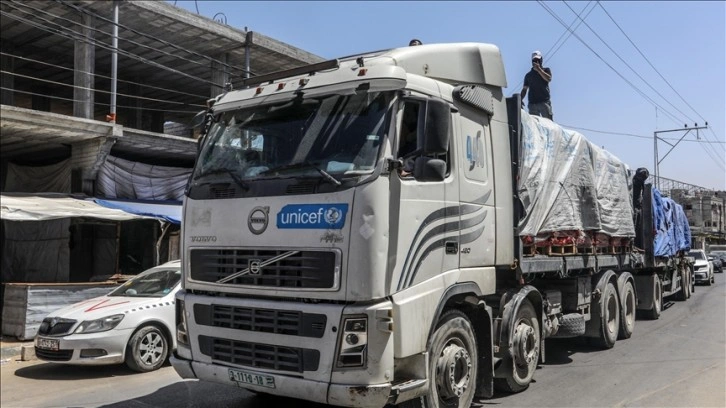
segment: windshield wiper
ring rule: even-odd
[[[235,183],[246,191],[249,190],[249,187],[234,170],[226,168],[218,168],[205,172],[201,173],[194,178],[195,181],[203,177],[211,175],[225,173],[229,175],[233,179]]]
[[[291,169],[302,168],[313,168],[318,172],[328,181],[336,185],[336,186],[340,186],[341,182],[329,173],[308,160],[302,161],[304,162],[291,163],[279,166],[265,171],[260,173],[260,175],[269,174],[277,172]]]

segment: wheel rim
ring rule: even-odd
[[[607,298],[607,303],[605,308],[606,316],[606,325],[608,332],[612,334],[617,332],[617,300],[616,295],[612,294]]]
[[[518,377],[520,381],[525,380],[536,367],[539,345],[538,337],[535,329],[528,321],[523,319],[518,324],[515,329],[513,340],[514,359],[515,367],[515,378]]]
[[[626,290],[625,297],[624,308],[624,312],[626,326],[631,327],[633,326],[635,318],[635,299],[633,291],[631,286],[628,286]]]
[[[165,352],[165,347],[163,338],[161,334],[157,332],[150,332],[144,336],[139,344],[139,355],[141,362],[149,366],[152,366],[156,364],[162,359]]]
[[[439,398],[446,400],[454,398],[459,399],[471,385],[472,364],[471,355],[461,340],[457,338],[449,340],[443,348],[438,358],[436,365],[436,384]]]

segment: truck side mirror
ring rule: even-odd
[[[448,103],[442,100],[434,99],[430,99],[426,105],[426,112],[424,128],[423,155],[442,154],[448,152],[450,135],[451,109]]]
[[[414,164],[414,178],[418,181],[442,181],[445,179],[446,171],[446,163],[444,160],[427,157],[417,157]]]

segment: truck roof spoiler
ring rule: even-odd
[[[247,87],[260,84],[266,82],[271,82],[278,79],[306,74],[310,74],[319,71],[339,68],[340,64],[339,59],[330,60],[304,66],[257,76],[245,79],[241,82],[243,87]]]

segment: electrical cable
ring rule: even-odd
[[[582,23],[582,19],[579,19],[580,16],[587,8],[593,2],[591,1],[586,4],[586,5],[572,22],[563,32],[560,36],[553,44],[544,55],[548,60],[552,60],[554,56],[561,47],[571,36],[573,31],[576,31]],[[514,93],[523,86],[523,80],[520,80],[517,86],[514,87]],[[587,13],[584,17],[586,19],[595,7],[593,6]],[[570,29],[573,25],[576,25],[571,32]],[[562,39],[562,42],[558,45],[558,44]],[[553,48],[555,51],[553,52]]]
[[[653,140],[653,136],[649,136],[630,133],[608,131],[585,128],[564,124],[560,124],[563,128],[579,130],[596,133],[616,135],[640,138]],[[692,140],[682,140],[682,142],[700,143],[721,144],[726,144],[726,141],[714,141]],[[662,138],[658,138],[662,140],[678,141],[680,139],[674,138]]]
[[[23,22],[27,24],[45,31],[65,37],[73,40],[82,42],[101,48],[108,50],[113,51],[111,47],[94,40],[90,40],[76,32],[72,30],[66,30],[76,34],[76,36],[63,32],[59,30],[50,28],[38,23],[2,10],[0,10],[0,14],[12,19]],[[119,49],[116,51],[120,54],[128,57],[164,70],[165,70],[220,88],[224,88],[224,87],[211,81],[200,78],[194,76],[146,59],[138,56],[135,54]],[[43,18],[37,17],[50,23],[55,24]]]
[[[10,0],[9,6],[14,9],[34,16],[36,15],[20,9],[17,5],[20,5],[36,12],[51,16],[53,18],[65,21],[79,26],[82,28],[90,30],[110,37],[114,34],[109,33],[97,28],[85,25],[82,23],[60,16],[54,14],[23,3],[20,3],[15,0]],[[133,40],[119,37],[120,40],[140,47],[148,49],[171,57],[180,59],[203,67],[207,68],[209,66],[199,61],[176,55],[149,45],[143,44]],[[243,79],[242,75],[230,73],[230,75],[235,75]],[[53,22],[55,24],[61,25],[60,24]],[[12,4],[16,5],[16,6],[10,5]]]
[[[69,98],[62,97],[53,95],[43,94],[34,92],[26,91],[0,86],[0,89],[7,91],[20,93],[44,97],[72,102],[85,102],[85,101]],[[195,114],[199,111],[172,110],[166,109],[159,109],[144,107],[127,106],[121,105],[116,105],[120,108],[130,109],[134,110],[155,111],[173,113]],[[94,101],[94,105],[110,106],[110,104],[101,102]]]
[[[33,59],[0,51],[0,55],[36,63],[61,69],[87,74],[106,79],[113,79],[111,77],[100,74],[85,71],[50,63]],[[189,96],[205,100],[210,98],[203,96],[165,88],[137,82],[119,79],[118,80],[119,82],[128,83],[128,84],[137,85],[141,87],[175,93],[186,96]]]
[[[0,70],[0,73],[7,74],[15,76],[42,82],[69,87],[76,89],[89,90],[94,92],[98,92],[106,94],[111,94],[111,92],[109,91],[76,85],[44,79],[21,74],[3,70]],[[207,105],[195,104],[191,104],[186,102],[172,101],[146,97],[125,94],[116,92],[117,95],[129,98],[145,100],[156,102],[189,106],[194,106],[203,108]]]
[[[167,46],[169,46],[197,57],[206,59],[219,64],[225,67],[243,72],[247,72],[252,76],[257,76],[258,74],[251,70],[247,70],[243,68],[236,67],[203,54],[190,50],[184,48],[172,43],[142,32],[127,26],[119,23],[118,26],[119,27],[139,35],[159,42]],[[108,23],[115,24],[112,20],[90,11],[85,8],[72,4],[71,4],[64,0],[54,0],[57,2],[85,14],[90,15]]]
[[[620,77],[640,95],[645,99],[655,106],[660,108],[675,124],[683,123],[683,120],[678,120],[675,116],[652,99],[626,78],[616,69],[610,64],[585,41],[576,33],[572,32],[573,35],[607,66]],[[567,26],[554,11],[549,8],[542,0],[537,0],[537,2],[542,7],[554,18],[562,25],[567,28]]]
[[[620,31],[650,66],[670,88],[700,119],[707,123],[706,119],[697,111],[686,100],[672,85],[646,56],[630,37],[617,22],[609,12],[603,6],[599,0],[597,3],[600,7]],[[715,133],[712,127],[708,127],[717,142],[719,137]]]

